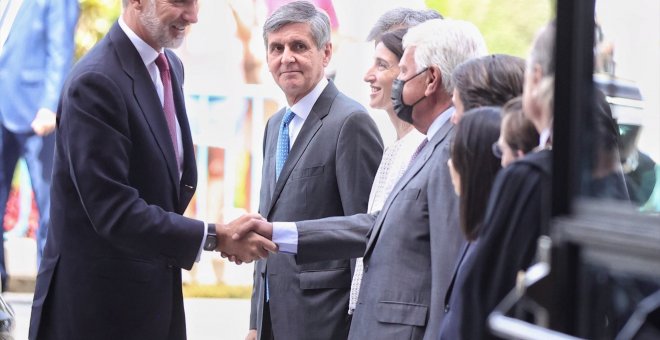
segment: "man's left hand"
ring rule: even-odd
[[[36,117],[31,124],[33,131],[39,136],[45,136],[53,132],[56,126],[56,116],[55,112],[45,108],[41,108],[37,113]]]

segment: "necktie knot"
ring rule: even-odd
[[[161,73],[165,72],[169,72],[169,65],[166,57],[164,53],[159,53],[159,54],[155,61],[156,65]]]
[[[424,138],[418,147],[413,154],[411,158],[411,162],[418,156],[427,144],[428,143],[428,139],[426,138]]]
[[[283,126],[287,126],[292,120],[295,116],[295,114],[291,109],[287,109],[282,121]]]

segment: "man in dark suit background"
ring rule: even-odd
[[[258,231],[263,235],[269,235],[280,247],[280,251],[295,254],[291,259],[302,266],[339,258],[364,256],[364,269],[360,292],[350,328],[349,339],[436,339],[444,313],[443,297],[447,291],[460,248],[464,242],[458,223],[458,199],[454,192],[447,166],[454,126],[449,120],[453,112],[451,75],[456,66],[467,59],[486,55],[485,41],[475,26],[465,21],[434,19],[410,28],[403,40],[404,53],[399,64],[400,73],[392,88],[393,104],[398,117],[410,123],[427,137],[406,172],[392,190],[380,212],[343,217],[333,217],[319,220],[296,222],[295,243],[281,237],[282,230],[288,228],[288,223],[269,223],[262,220],[253,219],[240,227],[240,231]]]
[[[40,261],[46,239],[50,205],[49,194],[53,160],[55,137],[52,133],[55,127],[55,112],[61,87],[73,61],[74,43],[74,35],[79,9],[77,0],[49,0],[45,1],[29,0],[3,0],[0,9],[0,126],[0,273],[2,281],[2,290],[6,291],[8,275],[5,269],[3,240],[3,229],[5,210],[17,161],[21,156],[25,159],[39,214],[39,225],[36,231],[37,247],[37,260]]]
[[[324,78],[324,69],[331,59],[330,24],[327,16],[308,2],[297,1],[282,6],[267,19],[263,29],[269,71],[286,96],[288,106],[278,112],[268,121],[264,138],[264,158],[259,213],[270,221],[286,221],[348,215],[366,211],[370,188],[382,155],[383,145],[376,125],[361,105],[339,92],[333,83]],[[321,262],[298,266],[291,256],[276,255],[256,263],[248,339],[325,339],[332,340],[346,338],[350,323],[347,313],[352,263],[348,256],[332,261]]]
[[[51,226],[36,284],[30,327],[29,339],[186,339],[180,268],[190,268],[203,250],[221,250],[249,261],[266,255],[264,248],[274,251],[275,245],[256,235],[243,245],[228,238],[232,226],[208,224],[181,216],[193,195],[197,179],[192,140],[183,97],[183,65],[169,49],[180,45],[187,27],[197,21],[198,5],[196,0],[124,0],[122,16],[105,37],[75,66],[65,84],[58,109],[56,147],[53,174]]]

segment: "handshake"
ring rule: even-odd
[[[227,258],[236,264],[247,263],[266,257],[271,253],[276,253],[279,247],[271,241],[273,230],[272,223],[266,221],[263,217],[258,214],[246,214],[224,225],[216,223],[217,245],[215,251],[219,251],[222,257]]]

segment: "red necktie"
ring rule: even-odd
[[[415,159],[421,152],[424,148],[428,142],[428,139],[426,138],[425,137],[418,147],[411,157],[411,159],[410,163],[412,163]]]
[[[155,61],[155,62],[160,72],[160,76],[163,84],[163,92],[164,102],[163,107],[170,136],[176,157],[178,170],[180,171],[180,166],[178,142],[176,126],[176,112],[173,97],[173,93],[168,61],[164,53],[160,53]]]

